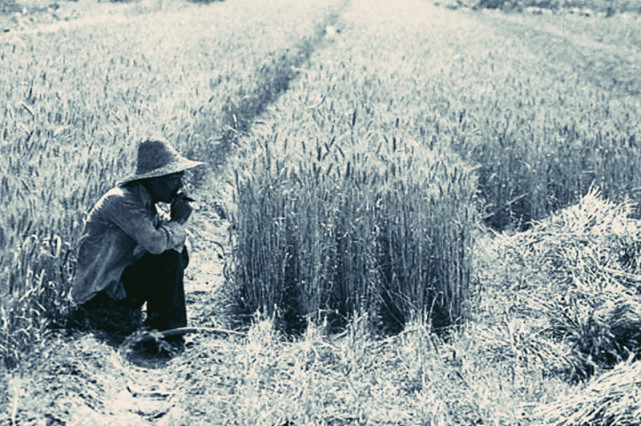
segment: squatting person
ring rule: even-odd
[[[138,145],[136,171],[102,196],[90,212],[85,223],[78,250],[76,272],[72,288],[72,298],[94,321],[98,320],[103,329],[123,332],[131,323],[127,313],[137,312],[139,322],[142,305],[146,302],[146,325],[159,331],[186,326],[187,320],[183,282],[184,270],[188,263],[185,225],[192,212],[188,196],[181,192],[184,171],[204,164],[184,158],[164,139],[148,139]],[[156,207],[159,202],[170,203],[170,215]]]

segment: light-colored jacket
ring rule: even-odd
[[[90,212],[86,220],[78,251],[76,273],[72,288],[72,296],[75,302],[79,304],[86,302],[103,289],[114,300],[122,300],[127,296],[120,279],[124,269],[147,252],[153,254],[159,254],[170,249],[181,251],[186,239],[186,229],[182,224],[163,218],[153,203],[150,195],[141,183],[137,182],[113,188],[100,199]]]

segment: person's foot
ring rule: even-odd
[[[138,344],[140,351],[147,355],[174,356],[184,351],[184,340],[183,336],[180,335],[176,336],[169,336],[165,338],[161,338],[157,340],[151,339],[143,341]]]
[[[181,335],[176,335],[172,336],[167,336],[163,341],[171,347],[171,352],[174,354],[180,353],[184,351],[185,345],[185,341],[183,336]]]

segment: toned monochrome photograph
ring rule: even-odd
[[[49,425],[230,425],[291,426],[382,425],[641,426],[641,0],[0,0],[0,249],[0,426]]]

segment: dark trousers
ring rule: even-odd
[[[125,300],[115,301],[103,292],[98,293],[95,297],[81,306],[82,310],[88,318],[91,326],[107,331],[127,334],[135,330],[141,319],[140,311],[143,304],[147,303],[145,324],[154,329],[164,330],[187,326],[187,321],[183,279],[185,269],[189,262],[189,256],[185,247],[182,252],[168,250],[158,255],[147,254],[126,268],[121,275],[121,280],[124,285],[127,296]]]
[[[189,258],[186,247],[180,252],[173,250],[168,250],[159,255],[146,254],[141,258],[125,269],[121,277],[127,294],[127,300],[132,308],[140,307],[145,301],[147,304],[146,312],[147,316],[145,324],[157,330],[164,330],[187,326],[187,320],[184,289],[184,271],[189,262]]]

